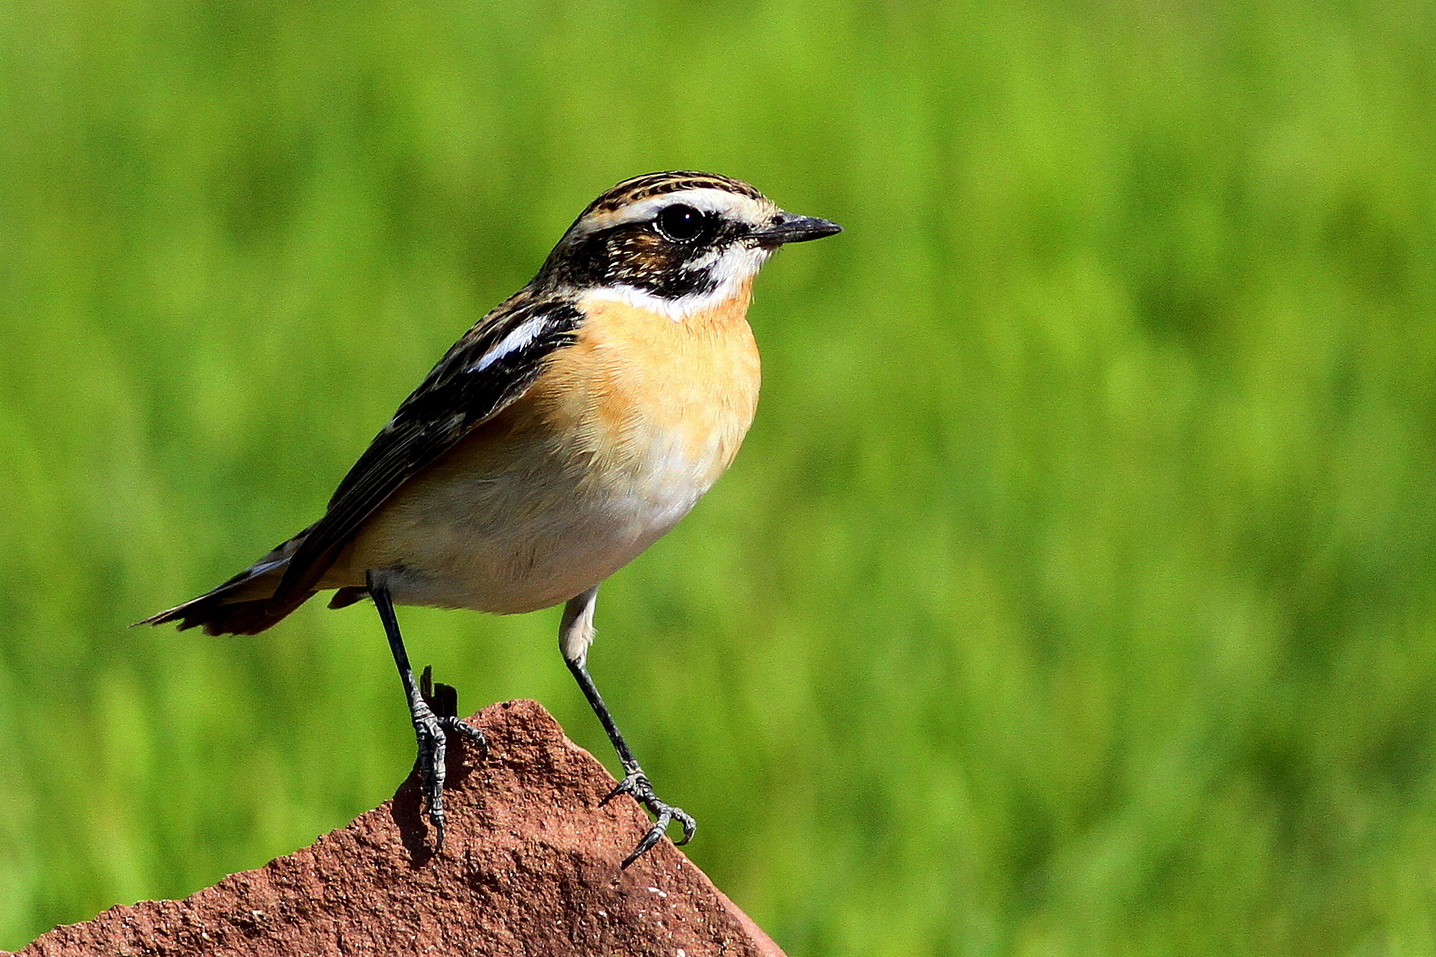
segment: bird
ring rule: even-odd
[[[760,357],[747,318],[755,275],[779,247],[837,234],[842,228],[829,220],[785,212],[747,182],[716,174],[678,169],[626,178],[594,199],[568,228],[531,281],[472,325],[401,404],[338,485],[321,518],[218,587],[136,624],[200,627],[209,635],[253,635],[274,626],[319,592],[334,590],[328,607],[340,608],[368,598],[375,605],[401,678],[417,740],[421,789],[439,853],[443,846],[446,731],[488,752],[482,732],[455,716],[435,714],[413,673],[395,612],[396,603],[515,615],[564,604],[558,635],[561,655],[617,753],[624,775],[607,799],[628,793],[653,816],[653,823],[621,865],[625,869],[656,844],[676,821],[687,844],[697,828],[692,815],[659,798],[600,695],[587,668],[599,585],[676,525],[730,465],[754,417],[760,384]]]

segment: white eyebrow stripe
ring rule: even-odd
[[[683,203],[709,213],[757,222],[777,209],[754,198],[715,188],[692,188],[663,193],[602,213],[590,214],[580,225],[585,233],[626,223],[646,221],[654,216],[658,210],[674,203]]]
[[[476,361],[464,368],[467,373],[482,372],[504,357],[532,343],[541,333],[545,324],[543,317],[537,316],[528,319],[512,330],[492,348]]]

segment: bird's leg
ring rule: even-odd
[[[429,818],[436,831],[436,853],[443,848],[445,833],[445,818],[442,792],[446,775],[446,731],[462,734],[475,743],[483,756],[489,752],[483,733],[455,716],[437,716],[428,703],[410,665],[399,628],[391,595],[381,573],[371,570],[367,575],[367,589],[380,615],[406,694],[417,739],[421,785],[429,811]]]
[[[586,651],[593,638],[593,613],[598,588],[594,587],[567,602],[564,611],[560,634],[560,647],[567,665],[607,734],[622,764],[625,777],[600,804],[605,804],[621,794],[630,794],[656,818],[655,823],[621,865],[625,869],[656,844],[674,820],[681,824],[684,836],[676,843],[685,844],[695,835],[696,821],[680,808],[660,800],[619,730],[586,668]]]

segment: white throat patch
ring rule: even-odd
[[[706,269],[717,283],[711,291],[690,294],[674,299],[663,298],[643,289],[626,285],[603,286],[586,290],[579,298],[579,304],[595,300],[615,301],[652,311],[677,322],[726,302],[736,294],[758,271],[772,253],[771,249],[734,244],[717,251],[693,264],[695,268]]]

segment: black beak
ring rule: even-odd
[[[837,224],[823,219],[792,214],[780,211],[767,226],[754,230],[748,237],[761,246],[772,248],[789,243],[811,241],[841,232],[842,228]]]

